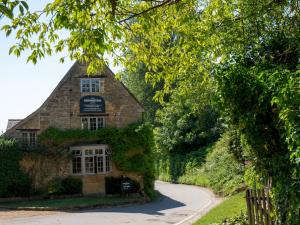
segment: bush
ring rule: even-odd
[[[47,187],[48,193],[48,194],[53,195],[61,195],[65,193],[65,192],[62,182],[62,178],[55,178],[49,182],[48,185],[48,189]]]
[[[62,180],[62,184],[64,189],[64,193],[67,194],[78,194],[82,193],[82,189],[83,185],[82,180],[79,178],[72,177],[68,177]]]
[[[228,195],[234,193],[242,188],[243,188],[244,182],[243,175],[244,177],[244,165],[236,160],[236,156],[230,152],[234,152],[232,144],[233,138],[240,138],[237,136],[233,136],[231,131],[225,133],[215,145],[214,145],[212,150],[207,156],[205,165],[203,167],[203,171],[206,175],[208,179],[208,184],[216,193]],[[234,147],[239,149],[239,146]]]
[[[196,151],[193,151],[184,155],[185,154],[175,154],[163,155],[159,156],[157,162],[156,166],[157,170],[157,175],[158,179],[171,182],[177,182],[181,183],[201,185],[206,183],[205,179],[201,173],[200,169],[205,161],[205,157],[207,153],[210,149],[210,147],[206,147],[200,149]],[[198,179],[198,176],[202,178]]]
[[[80,178],[68,177],[66,178],[55,178],[51,180],[48,184],[48,189],[47,187],[48,193],[48,194],[53,195],[67,195],[78,194],[82,193],[82,181]]]
[[[243,157],[240,142],[240,136],[234,131],[227,131],[214,145],[191,152],[185,155],[174,154],[167,156],[163,156],[157,163],[157,178],[165,181],[203,186],[209,186],[217,193],[226,195],[230,195],[243,188],[244,178],[243,180],[244,172]]]
[[[247,225],[249,224],[248,221],[247,215],[245,213],[241,213],[240,215],[230,218],[227,218],[222,221],[222,222],[214,224],[212,225]]]
[[[1,159],[0,168],[0,197],[27,197],[31,194],[32,190],[31,185],[31,181],[28,175],[23,172],[20,167],[19,162],[22,157],[23,153],[20,147],[17,142],[0,138],[0,161]]]

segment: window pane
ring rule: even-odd
[[[29,134],[29,145],[34,146],[36,143],[36,133],[32,132],[30,133]]]
[[[34,132],[26,132],[22,133],[22,143],[27,146],[32,146],[36,145],[36,133]]]
[[[100,87],[99,83],[100,85],[99,79],[92,79],[91,81],[91,85],[92,89],[91,92],[99,92],[100,88]]]
[[[97,172],[102,173],[104,172],[103,156],[98,156],[97,159]]]
[[[104,119],[105,118],[101,117],[96,118],[98,119],[98,125],[97,123],[98,127],[97,129],[103,128],[104,126]]]
[[[77,157],[74,157],[72,161],[72,165],[73,173],[76,174],[80,174],[82,172],[81,167],[81,157],[75,156]]]
[[[88,156],[92,156],[93,154],[93,150],[91,149],[87,149],[89,150],[85,150],[85,155]]]
[[[82,79],[81,82],[81,91],[84,92],[90,92],[90,79]]]
[[[101,149],[95,149],[95,155],[102,155],[103,154],[103,150]]]
[[[28,133],[22,133],[22,143],[25,145],[29,144],[28,143]]]
[[[96,130],[97,128],[97,120],[96,119],[98,118],[92,117],[94,118],[90,118],[90,130]]]
[[[82,129],[88,129],[88,118],[83,118],[81,119],[82,125]]]
[[[94,173],[94,157],[92,156],[86,156],[85,159],[85,172],[88,173]]]
[[[78,174],[82,173],[81,157],[81,151],[79,150],[73,150],[72,153],[73,157],[72,162],[72,171],[74,174]]]

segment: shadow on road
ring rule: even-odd
[[[101,208],[89,210],[77,211],[73,211],[76,213],[89,213],[94,212],[99,213],[103,212],[108,213],[108,212],[119,213],[136,213],[154,215],[164,215],[163,211],[162,213],[161,211],[169,209],[177,208],[185,206],[186,205],[167,196],[161,195],[160,195],[160,196],[156,201],[148,203],[146,203],[142,205],[137,205],[120,207],[110,208]]]

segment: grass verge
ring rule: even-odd
[[[225,218],[229,218],[238,215],[242,212],[246,212],[245,192],[242,192],[232,196],[225,200],[219,205],[211,210],[205,215],[192,225],[209,225],[214,223],[218,223],[225,219]]]
[[[0,208],[12,209],[33,210],[31,209],[38,210],[55,210],[74,209],[89,208],[105,206],[114,206],[127,204],[134,203],[140,203],[145,202],[145,198],[139,197],[98,197],[92,196],[94,197],[80,197],[76,198],[58,199],[29,200],[25,201],[24,200],[20,201],[0,202]]]

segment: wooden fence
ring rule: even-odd
[[[269,196],[269,187],[264,189],[257,190],[249,189],[246,192],[246,196],[248,215],[249,225],[272,225],[274,224],[271,219],[270,213],[271,213],[272,208]]]

